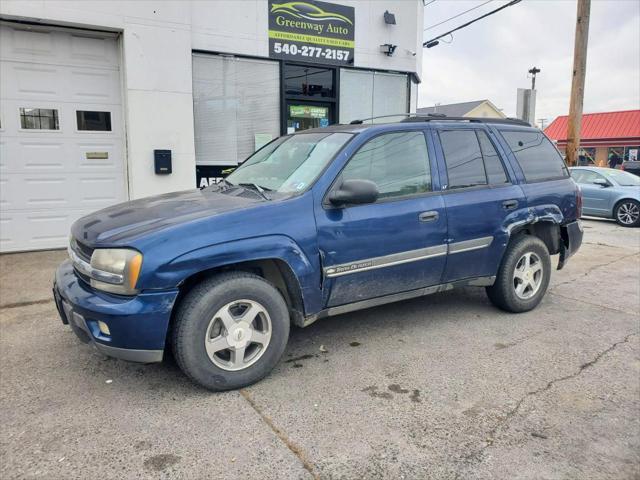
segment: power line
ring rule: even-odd
[[[460,13],[445,20],[430,26],[424,29],[423,31],[426,31],[431,29],[448,22],[465,14],[469,12],[479,8],[487,4],[492,2],[494,0],[489,0],[485,2]]]
[[[423,42],[423,47],[430,48],[438,44],[438,39],[446,36],[451,34],[456,31],[460,30],[480,20],[496,13],[506,8],[515,5],[523,0],[513,0],[508,3],[479,17],[476,18],[449,31],[442,34],[427,41]]]
[[[435,2],[437,0],[426,1],[428,0],[423,0],[423,6],[425,6],[425,7]]]

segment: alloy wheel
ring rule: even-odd
[[[206,331],[205,342],[205,347],[210,360],[219,368],[229,371],[243,370],[258,361],[265,352],[270,342],[272,333],[271,320],[267,311],[264,306],[253,300],[242,299],[229,303],[218,310],[211,320]]]
[[[617,219],[622,223],[626,225],[630,225],[636,222],[640,216],[640,209],[638,205],[632,202],[627,202],[620,205],[617,210]]]
[[[513,286],[516,296],[523,300],[527,300],[533,297],[538,291],[542,283],[544,271],[541,259],[535,252],[527,252],[519,259],[514,270],[513,277]]]

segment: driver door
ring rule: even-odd
[[[583,213],[587,215],[606,216],[610,216],[612,208],[612,193],[611,189],[601,184],[593,183],[597,181],[609,183],[605,177],[594,171],[579,169],[575,169],[571,172],[574,179],[579,185],[583,195]]]
[[[440,283],[446,259],[447,218],[443,200],[439,193],[433,193],[432,178],[436,177],[435,168],[430,162],[425,135],[422,130],[386,132],[373,138],[362,145],[351,158],[331,188],[339,188],[342,181],[357,179],[374,181],[380,193],[378,200],[370,204],[335,207],[325,203],[316,206],[316,217],[319,247],[323,264],[324,286],[327,308],[420,288]]]

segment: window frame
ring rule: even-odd
[[[444,169],[444,175],[446,179],[446,188],[441,188],[443,194],[447,194],[486,189],[493,189],[509,187],[515,184],[505,161],[504,154],[502,151],[491,137],[490,133],[487,129],[474,126],[465,125],[463,128],[452,128],[448,126],[439,127],[434,130],[442,157],[442,166]],[[485,174],[486,184],[475,185],[467,187],[451,188],[449,184],[449,174],[444,151],[440,135],[444,131],[474,131],[481,155],[482,163]],[[501,164],[507,180],[507,182],[496,184],[489,183],[489,177],[486,168],[485,157],[480,140],[478,136],[478,131],[484,132],[495,151]]]
[[[538,131],[552,146],[556,152],[563,166],[566,175],[562,176],[545,177],[545,178],[533,180],[528,180],[524,171],[515,153],[512,149],[508,141],[503,134],[504,132],[521,133],[525,133],[529,132],[538,133],[534,130],[530,129],[498,128],[497,130],[501,137],[501,138],[505,145],[507,154],[510,155],[522,174],[522,179],[521,183],[526,184],[533,184],[551,181],[571,179],[571,174],[563,156],[558,149],[557,145],[542,131]]]
[[[434,153],[429,145],[428,132],[426,128],[409,128],[405,129],[391,130],[379,132],[366,139],[349,157],[334,178],[330,185],[325,192],[321,204],[324,210],[328,210],[353,208],[408,200],[418,198],[430,196],[443,193],[434,189],[434,172],[433,168],[435,158]],[[421,133],[424,139],[428,162],[426,166],[429,173],[431,184],[431,190],[427,192],[421,192],[402,196],[379,199],[372,203],[361,205],[354,205],[348,204],[340,207],[336,207],[327,200],[329,196],[342,182],[342,175],[344,170],[363,147],[373,140],[383,135],[405,133],[414,133],[416,132]]]

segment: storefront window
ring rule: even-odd
[[[397,74],[349,69],[341,69],[340,76],[340,123],[348,123],[353,120],[378,116],[408,113],[408,80],[406,74]],[[389,117],[379,121],[390,121]]]
[[[609,167],[614,168],[623,162],[625,151],[625,147],[611,147],[608,149],[607,162]]]
[[[284,75],[285,95],[316,97],[326,97],[331,98],[335,97],[334,82],[334,68],[311,67],[291,64],[284,64]]]
[[[193,54],[193,89],[196,162],[198,166],[216,165],[234,166],[246,159],[257,149],[280,134],[280,78],[278,62],[215,55]]]

